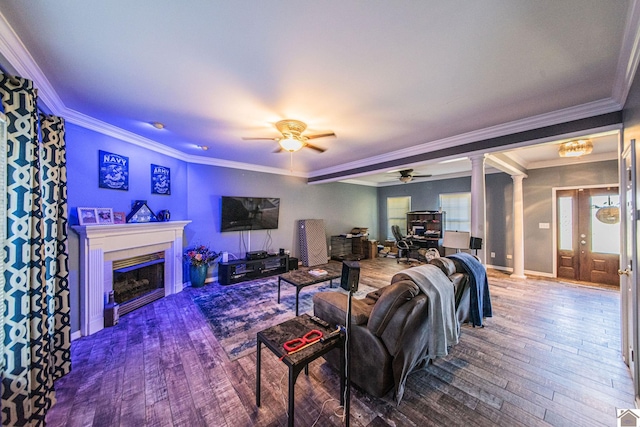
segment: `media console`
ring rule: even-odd
[[[231,260],[227,262],[220,262],[218,266],[218,280],[221,285],[229,285],[258,278],[282,274],[289,271],[289,255],[271,255],[266,258],[249,260],[245,259]]]

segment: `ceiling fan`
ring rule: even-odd
[[[242,140],[273,140],[278,142],[280,146],[275,152],[287,151],[292,153],[299,150],[304,147],[313,149],[321,153],[327,150],[309,143],[308,140],[336,136],[334,132],[322,133],[323,134],[304,135],[302,134],[308,126],[306,124],[297,120],[287,119],[276,122],[275,126],[282,135],[278,137],[243,137]]]
[[[427,178],[433,176],[431,175],[417,175],[413,174],[413,169],[406,169],[398,171],[400,173],[399,180],[403,183],[407,183],[411,181],[415,178]]]

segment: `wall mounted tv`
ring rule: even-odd
[[[232,231],[274,229],[278,228],[280,198],[252,197],[238,197],[222,196],[221,211],[221,232]]]

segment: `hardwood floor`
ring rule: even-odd
[[[460,342],[447,357],[438,359],[430,366],[409,376],[403,401],[396,407],[391,392],[383,398],[374,398],[352,388],[351,426],[426,426],[430,425],[519,426],[616,426],[616,408],[634,408],[632,381],[620,353],[620,304],[618,291],[534,278],[514,280],[499,272],[490,271],[489,278],[494,317],[485,320],[485,329],[463,326]],[[255,353],[231,362],[212,333],[205,319],[191,299],[191,288],[180,293],[164,298],[124,316],[118,325],[72,343],[72,372],[56,383],[57,402],[48,414],[47,426],[286,426],[287,369],[270,351],[262,351],[262,407],[255,407]],[[300,375],[296,384],[296,426],[335,426],[344,424],[337,414],[339,386],[338,377],[321,359],[310,364],[309,376]],[[362,260],[361,283],[377,287],[387,285],[393,273],[407,267],[392,259]]]

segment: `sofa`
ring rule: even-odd
[[[395,387],[395,399],[400,403],[404,390],[404,384],[409,373],[426,365],[430,359],[447,354],[448,348],[458,342],[459,325],[468,321],[470,313],[470,300],[469,277],[460,262],[447,258],[436,258],[426,264],[410,268],[393,276],[391,284],[367,295],[364,299],[352,299],[350,346],[351,352],[351,382],[366,392],[379,398]],[[314,314],[333,325],[346,325],[348,296],[342,293],[328,291],[314,295]],[[329,363],[338,370],[340,361],[338,352],[331,352],[324,356]],[[441,288],[443,296],[433,291]]]

